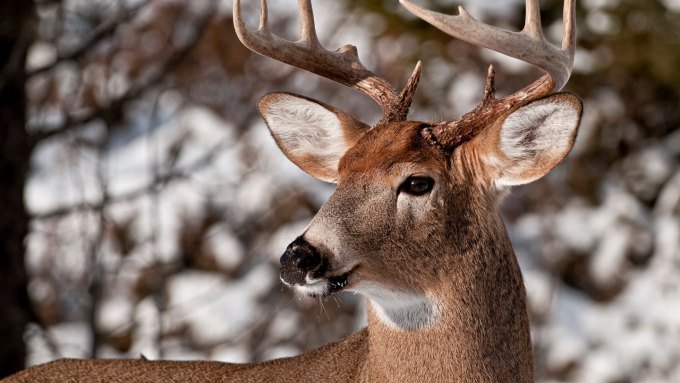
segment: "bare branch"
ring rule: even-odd
[[[24,70],[25,60],[25,56],[31,43],[33,38],[34,18],[30,18],[22,27],[15,44],[10,54],[0,72],[0,91],[11,81],[24,81],[26,77]]]
[[[41,213],[33,213],[30,218],[34,220],[40,220],[58,218],[66,215],[71,214],[102,209],[106,204],[111,204],[134,200],[150,193],[168,184],[169,182],[188,178],[196,171],[210,164],[215,157],[222,152],[230,140],[224,140],[217,144],[202,157],[191,164],[181,169],[175,169],[164,174],[160,174],[149,184],[143,187],[124,193],[115,196],[111,195],[106,198],[96,202],[83,202],[49,211]]]
[[[163,64],[144,79],[133,84],[124,95],[108,104],[94,109],[86,114],[79,116],[68,116],[64,122],[58,126],[54,127],[43,127],[31,135],[36,143],[74,129],[88,123],[115,113],[119,111],[131,101],[138,98],[148,90],[158,84],[165,79],[166,75],[176,69],[196,46],[213,15],[214,2],[211,2],[211,6],[204,14],[200,16],[196,24],[196,32],[192,37],[185,45],[174,52]]]
[[[54,62],[46,66],[39,68],[27,73],[28,78],[51,70],[64,61],[72,61],[77,60],[88,53],[95,46],[102,41],[114,35],[120,25],[128,22],[134,18],[139,12],[144,7],[151,3],[150,0],[147,0],[136,6],[125,11],[123,15],[117,19],[104,23],[96,28],[93,34],[84,42],[78,47],[66,53],[59,54]]]

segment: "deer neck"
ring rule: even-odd
[[[404,296],[402,309],[407,311],[397,314],[380,302],[384,297],[369,300],[368,332],[369,336],[369,352],[364,371],[367,381],[449,381],[495,382],[501,381],[532,382],[532,355],[524,287],[518,263],[500,218],[493,225],[487,227],[488,233],[481,233],[466,250],[453,243],[442,255],[456,260],[439,275],[440,283],[426,297]],[[412,316],[420,328],[402,329],[389,321],[390,317],[398,321],[398,315]]]

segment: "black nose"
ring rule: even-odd
[[[281,279],[286,283],[292,285],[297,284],[304,285],[307,273],[312,273],[321,269],[322,263],[322,258],[316,249],[301,237],[299,237],[289,245],[280,259],[281,267]]]

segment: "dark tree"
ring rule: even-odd
[[[7,1],[0,3],[0,183],[0,305],[0,368],[0,378],[22,369],[25,362],[26,348],[23,338],[24,331],[31,317],[31,310],[27,292],[27,280],[24,265],[24,242],[28,229],[28,218],[24,201],[24,185],[28,174],[33,143],[25,128],[26,123],[25,78],[25,61],[32,34],[34,3],[30,0],[23,1]]]

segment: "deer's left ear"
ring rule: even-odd
[[[524,184],[539,179],[547,173],[568,154],[574,144],[582,112],[582,102],[577,96],[567,93],[558,93],[530,103],[517,109],[508,116],[494,129],[495,147],[487,158],[488,165],[496,170],[495,179],[496,184],[500,186],[508,186]]]

